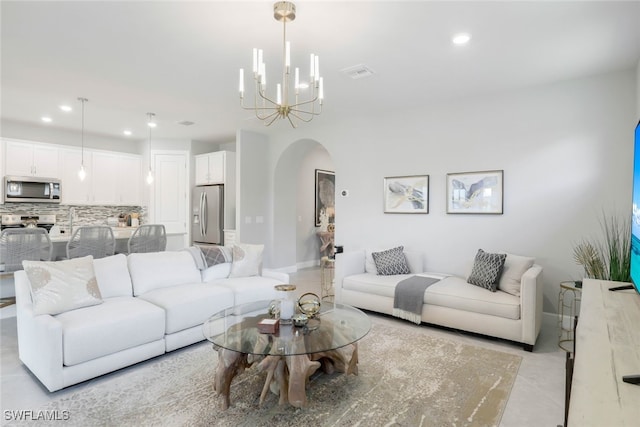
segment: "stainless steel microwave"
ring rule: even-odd
[[[16,176],[5,176],[4,181],[5,199],[5,203],[10,202],[19,202],[60,203],[61,199],[61,181],[54,178],[28,177]]]

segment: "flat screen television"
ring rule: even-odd
[[[630,274],[632,282],[632,287],[640,294],[640,121],[635,129],[633,170],[632,203],[631,234],[630,269]]]
[[[630,268],[630,273],[632,285],[615,287],[609,290],[634,289],[640,294],[640,121],[635,128],[633,163],[632,204],[631,231]],[[624,382],[640,385],[640,373],[633,375],[626,375],[622,378]]]

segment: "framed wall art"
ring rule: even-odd
[[[317,169],[315,171],[315,227],[321,227],[321,218],[325,216],[327,221],[333,223],[335,215],[335,172]]]
[[[492,171],[482,171],[476,172],[454,173],[447,174],[447,213],[454,214],[503,214],[503,170],[494,170]]]
[[[413,176],[407,176],[385,177],[384,182],[383,194],[384,200],[384,213],[422,213],[427,214],[429,211],[429,175],[415,175]]]

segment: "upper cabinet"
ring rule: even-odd
[[[133,206],[142,204],[141,189],[143,180],[142,173],[142,165],[141,156],[137,155],[131,155],[121,154],[119,156],[116,168],[116,181],[117,187],[116,200],[118,205]]]
[[[77,173],[82,161],[82,153],[80,149],[64,148],[60,150],[60,177],[62,181],[62,204],[99,205],[112,205],[135,206],[142,204],[141,191],[141,157],[137,155],[84,149],[84,163],[87,175],[84,181],[79,180]]]
[[[6,166],[5,171],[6,175],[31,176],[57,178],[59,174],[58,162],[59,158],[59,147],[48,144],[43,144],[6,140]]]
[[[219,151],[195,156],[195,185],[220,184],[225,184],[225,168],[227,161],[228,152],[224,151]]]
[[[235,228],[236,200],[237,195],[236,192],[235,171],[236,153],[231,151],[219,151],[195,156],[195,185],[203,185],[224,184],[224,229],[230,230]]]

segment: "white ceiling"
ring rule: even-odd
[[[250,68],[252,47],[264,48],[271,84],[280,68],[282,49],[282,25],[272,18],[273,1],[107,1],[33,2],[1,1],[1,115],[2,119],[79,130],[80,124],[78,96],[86,97],[86,132],[121,137],[123,128],[133,129],[133,140],[146,138],[145,113],[155,111],[159,125],[153,137],[218,142],[232,141],[237,127],[270,131],[238,105],[238,68]],[[286,27],[292,46],[292,62],[306,74],[309,53],[319,54],[326,99],[323,114],[313,122],[328,121],[335,115],[375,113],[462,98],[635,67],[640,59],[640,1],[585,1],[558,2],[484,1],[412,1],[297,1],[297,19]],[[363,63],[376,72],[374,76],[358,80],[349,79],[340,70]],[[472,34],[472,41],[465,47],[453,46],[450,37],[461,30]],[[76,107],[72,113],[62,113],[57,107],[64,102]],[[47,113],[55,122],[45,125],[39,120]],[[183,119],[196,123],[187,127],[176,124]],[[272,127],[290,126],[287,121],[278,121]]]

